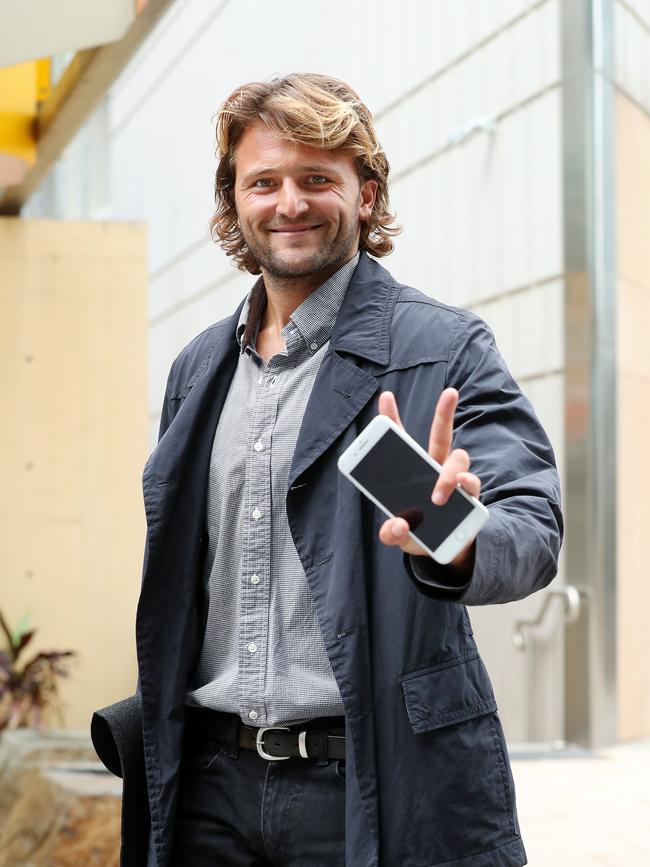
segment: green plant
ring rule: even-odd
[[[45,714],[50,711],[61,712],[58,684],[60,677],[68,677],[71,658],[77,655],[72,651],[59,651],[39,652],[21,666],[19,658],[35,635],[35,630],[29,628],[25,620],[15,631],[11,630],[0,611],[0,627],[6,639],[7,647],[0,651],[0,730],[7,728],[12,729],[32,726],[38,728],[42,726]]]

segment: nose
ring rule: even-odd
[[[290,219],[293,219],[307,212],[309,208],[304,191],[291,179],[283,179],[276,205],[276,213]]]

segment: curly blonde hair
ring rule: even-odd
[[[270,130],[286,140],[328,150],[342,149],[353,155],[361,183],[372,178],[378,185],[375,203],[369,220],[360,223],[360,248],[377,257],[383,257],[393,251],[392,237],[401,231],[390,211],[388,188],[389,163],[378,141],[370,112],[353,89],[342,81],[319,74],[299,73],[265,82],[251,82],[236,89],[225,101],[218,112],[216,130],[217,153],[219,160],[215,178],[215,198],[216,210],[209,224],[211,235],[235,261],[240,269],[255,274],[261,273],[259,264],[247,246],[240,229],[235,203],[235,162],[237,146],[245,130],[257,120],[263,121]]]

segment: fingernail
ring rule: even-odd
[[[443,503],[444,498],[442,492],[438,491],[436,491],[433,495],[432,499],[435,504],[438,505],[442,505]]]
[[[393,523],[392,528],[393,535],[397,538],[399,538],[402,534],[402,526],[396,523]]]

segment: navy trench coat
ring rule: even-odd
[[[292,463],[286,506],[293,539],[313,595],[320,629],[345,707],[347,739],[346,867],[513,867],[527,863],[517,821],[513,783],[492,687],[477,650],[465,605],[499,603],[519,599],[545,586],[555,576],[562,531],[559,486],[552,449],[527,399],[522,395],[496,349],[490,329],[475,314],[446,306],[396,281],[376,262],[363,253],[347,292],[308,403]],[[146,776],[152,836],[144,866],[165,867],[170,864],[183,734],[184,702],[187,682],[201,650],[209,593],[201,577],[206,545],[204,518],[208,470],[214,433],[237,361],[237,312],[195,337],[172,364],[165,396],[159,442],[145,466],[143,486],[148,529],[142,588],[137,617],[137,638]],[[405,427],[425,448],[437,398],[447,385],[460,389],[453,445],[468,450],[491,518],[477,539],[475,568],[468,586],[455,595],[444,590],[450,573],[428,560],[427,582],[417,578],[399,549],[382,546],[377,537],[383,517],[337,469],[337,458],[375,414],[379,391],[394,391]]]

